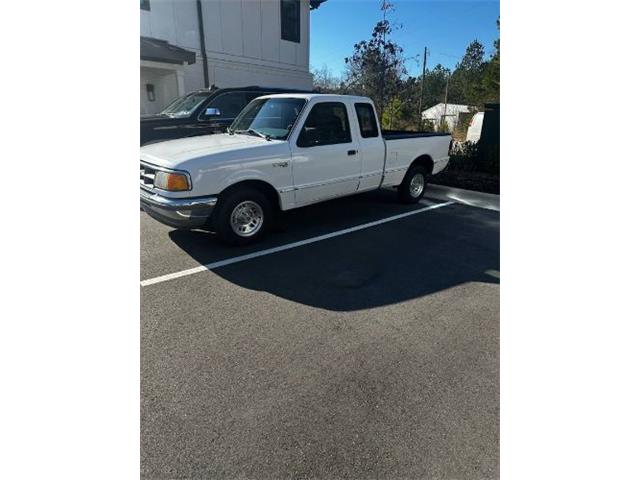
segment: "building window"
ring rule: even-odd
[[[300,43],[300,0],[281,0],[281,38],[284,40]]]
[[[149,11],[150,9],[150,0],[140,0],[140,9]]]

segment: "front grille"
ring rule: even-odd
[[[156,171],[157,170],[149,165],[144,163],[140,163],[140,185],[148,189],[153,189]]]

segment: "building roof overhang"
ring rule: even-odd
[[[196,59],[196,53],[171,44],[166,41],[149,37],[140,36],[140,56],[141,60],[158,62],[182,65],[195,63]]]
[[[327,1],[328,0],[310,0],[310,9],[312,10],[316,9],[323,3]]]

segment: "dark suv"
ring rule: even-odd
[[[251,86],[238,88],[215,88],[199,90],[185,95],[176,99],[158,114],[142,115],[140,119],[140,145],[173,139],[224,132],[238,114],[250,101],[259,96],[278,93],[310,93],[309,91]]]

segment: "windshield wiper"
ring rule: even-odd
[[[251,129],[241,130],[233,130],[233,133],[241,133],[250,134],[254,136],[258,136],[268,141],[271,141],[271,136],[250,128]]]

